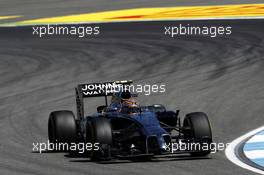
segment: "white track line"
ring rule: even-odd
[[[246,157],[250,159],[261,159],[259,158],[263,159],[264,154],[264,150],[256,150],[252,151],[246,151],[244,152]]]
[[[255,136],[251,138],[251,139],[246,142],[248,143],[253,143],[264,142],[264,135],[255,135]]]
[[[238,145],[246,139],[254,135],[263,130],[264,130],[264,126],[261,127],[249,132],[246,134],[236,139],[229,144],[226,149],[225,152],[226,157],[232,162],[237,165],[243,168],[247,169],[256,173],[262,174],[264,175],[264,171],[261,170],[254,167],[248,165],[243,162],[237,158],[236,153],[235,155],[235,150]]]

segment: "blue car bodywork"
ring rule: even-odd
[[[109,93],[108,87],[113,86],[117,83],[121,83],[122,86],[133,83],[129,81],[125,81],[121,82],[94,83],[90,84],[81,84],[77,86],[76,91],[77,118],[76,122],[79,129],[78,133],[85,142],[100,140],[107,142],[101,144],[100,157],[108,157],[111,153],[111,156],[128,158],[140,156],[148,156],[168,154],[172,153],[167,146],[174,142],[198,142],[211,143],[212,139],[210,124],[206,114],[201,112],[191,113],[186,115],[182,124],[179,116],[178,118],[179,110],[173,111],[167,111],[163,105],[140,106],[138,112],[125,113],[124,108],[121,104],[123,98],[122,95],[128,95],[128,92],[121,91],[117,94],[113,93]],[[105,97],[105,105],[97,107],[97,113],[85,117],[83,104],[84,98],[89,98],[92,97]],[[206,155],[210,153],[210,151],[197,150],[193,152],[187,150],[179,153],[188,153],[200,155]],[[112,96],[111,104],[108,104],[107,96]],[[95,134],[100,132],[100,136]]]
[[[150,111],[146,111],[144,112],[133,114],[124,114],[117,112],[109,112],[105,114],[109,120],[116,119],[124,119],[129,120],[136,124],[138,124],[137,125],[141,131],[141,135],[142,133],[145,137],[147,141],[149,137],[155,137],[157,140],[159,147],[159,151],[162,152],[166,152],[165,147],[166,141],[165,143],[164,136],[170,137],[169,136],[170,134],[163,128],[162,128],[155,112]],[[97,117],[102,116],[102,114],[98,113],[93,116]]]

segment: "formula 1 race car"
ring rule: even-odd
[[[206,156],[210,153],[210,149],[203,149],[196,145],[208,145],[212,143],[212,136],[210,123],[206,114],[202,112],[195,112],[187,114],[182,123],[179,115],[179,110],[173,111],[168,111],[163,105],[157,104],[146,106],[138,105],[136,99],[138,95],[125,90],[111,91],[110,88],[124,86],[132,84],[132,81],[118,81],[114,82],[98,83],[84,84],[80,84],[75,88],[76,92],[76,96],[77,116],[75,117],[72,111],[52,111],[49,117],[48,127],[49,141],[52,143],[98,143],[98,149],[94,149],[88,154],[92,160],[100,161],[103,160],[109,160],[113,158],[136,160],[140,159],[147,160],[164,155],[178,153],[190,153],[191,156]],[[105,105],[98,106],[96,114],[84,116],[84,98],[89,98],[92,97],[105,97]],[[184,150],[172,148],[179,143],[192,144],[191,148],[186,146]],[[111,102],[108,106],[108,96],[112,96]],[[194,145],[196,149],[192,149]]]

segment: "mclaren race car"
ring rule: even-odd
[[[139,105],[137,101],[137,95],[126,90],[112,91],[108,87],[124,86],[132,84],[132,81],[117,81],[115,82],[80,84],[75,88],[76,92],[76,97],[77,115],[75,116],[72,111],[63,110],[51,112],[49,118],[48,127],[49,141],[52,143],[87,143],[98,144],[98,149],[94,149],[86,154],[93,160],[99,161],[104,160],[109,160],[114,158],[135,160],[138,159],[148,160],[154,157],[171,154],[188,153],[192,156],[206,156],[210,153],[210,149],[203,149],[202,145],[210,145],[212,142],[212,136],[210,124],[207,115],[202,112],[193,112],[186,115],[181,123],[179,115],[179,110],[173,111],[168,111],[163,105],[157,104],[145,106]],[[84,116],[84,98],[90,98],[92,97],[105,97],[105,105],[98,106],[95,114]],[[108,96],[112,97],[110,104],[108,104]],[[182,145],[192,145],[181,149]]]

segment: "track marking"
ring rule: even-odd
[[[264,4],[242,4],[240,5],[230,5],[208,6],[195,6],[191,7],[189,6],[178,7],[150,8],[142,8],[121,10],[109,11],[83,14],[54,17],[36,19],[17,22],[8,25],[30,25],[53,24],[63,24],[84,23],[107,22],[117,22],[137,21],[164,20],[187,19],[198,19],[219,18],[223,18],[260,17],[264,17]]]
[[[248,140],[247,143],[253,143],[264,142],[264,135],[258,134],[257,135]]]
[[[245,154],[247,158],[252,159],[263,159],[264,151],[264,150],[259,150],[261,151],[246,151]]]
[[[243,168],[247,169],[256,173],[262,174],[264,175],[264,171],[258,169],[254,167],[250,166],[247,164],[243,162],[237,157],[235,153],[237,146],[247,139],[248,138],[264,130],[264,126],[261,127],[249,132],[246,134],[236,139],[229,144],[225,151],[225,154],[228,159],[235,164]]]
[[[261,167],[264,167],[264,137],[263,132],[264,131],[260,132],[255,135],[245,142],[244,147],[243,146],[244,155],[253,162]]]
[[[260,142],[250,143],[246,142],[243,149],[245,153],[245,151],[247,151],[262,150],[264,150],[264,142]],[[264,157],[264,154],[263,155]]]
[[[0,16],[0,20],[10,19],[22,17],[20,16]]]

